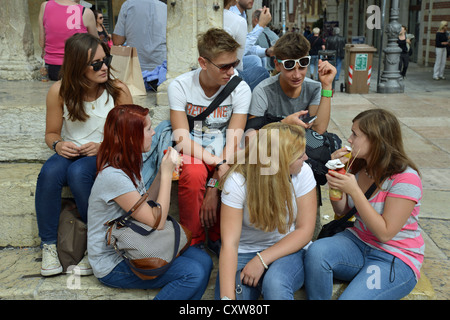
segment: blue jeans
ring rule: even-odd
[[[204,293],[208,284],[212,267],[212,261],[209,255],[204,251],[192,246],[191,245],[182,255],[175,259],[170,268],[162,275],[152,280],[143,280],[133,273],[124,260],[120,263],[106,276],[98,280],[107,286],[116,288],[133,289],[151,289],[162,288],[154,299],[157,300],[200,300]]]
[[[72,159],[68,159],[57,154],[54,154],[46,161],[42,167],[37,180],[35,199],[35,204],[39,235],[43,244],[56,244],[57,240],[57,232],[61,208],[61,194],[63,186],[69,186],[75,200],[79,214],[84,222],[87,222],[88,199],[96,176],[96,156],[90,157],[81,157]]]
[[[348,230],[329,238],[324,238],[316,241],[309,247],[305,257],[305,286],[308,298],[313,300],[326,299],[332,299],[333,277],[337,279],[350,282],[348,286],[338,299],[343,300],[395,300],[400,299],[410,293],[416,285],[416,278],[414,272],[406,263],[386,252],[369,246],[360,240]]]
[[[293,300],[295,292],[301,288],[304,282],[304,270],[303,263],[305,252],[303,249],[297,252],[278,259],[272,263],[262,276],[257,286],[253,287],[241,284],[242,294],[236,294],[236,299],[241,300],[257,300],[262,293],[265,300]],[[238,254],[237,270],[240,272],[250,260],[256,256],[256,253],[242,253]],[[218,273],[216,282],[215,299],[220,300],[220,282]]]
[[[242,78],[250,87],[251,91],[264,79],[269,78],[270,74],[262,65],[261,58],[255,55],[247,55],[243,57],[243,70],[239,70],[239,74]]]
[[[313,55],[311,56],[310,67],[310,75],[313,80],[318,80],[318,66],[319,56],[317,55]]]
[[[336,65],[337,73],[335,77],[336,81],[338,81],[340,77],[340,73],[341,71],[343,58],[337,57],[336,60]]]

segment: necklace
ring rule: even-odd
[[[365,169],[365,173],[369,178],[373,180],[373,177],[368,173],[367,169]]]
[[[94,95],[94,100],[92,101],[85,101],[91,105],[91,109],[94,110],[95,110],[97,106],[98,100],[101,97],[97,94],[99,93],[99,89],[98,88],[95,97]],[[89,100],[89,98],[86,98],[86,100]]]

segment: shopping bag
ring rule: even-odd
[[[114,76],[118,79],[125,83],[128,87],[130,91],[133,96],[141,95],[145,95],[147,94],[143,79],[142,73],[137,53],[137,49],[133,47],[123,46],[111,46],[111,54],[113,57],[111,64],[112,69],[111,71]]]

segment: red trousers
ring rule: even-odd
[[[209,179],[214,173],[215,167],[209,165],[202,161],[183,154],[184,163],[178,183],[178,201],[179,207],[180,223],[192,232],[192,245],[205,242],[206,237],[205,228],[201,226],[200,217],[200,211],[206,190],[206,184]],[[208,239],[214,242],[220,239],[219,208],[216,224],[208,229]]]

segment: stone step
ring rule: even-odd
[[[106,287],[93,276],[78,276],[67,274],[49,277],[40,276],[41,251],[37,246],[27,248],[5,248],[0,251],[0,283],[0,300],[125,300],[152,300],[160,289],[145,290],[135,289],[119,289]],[[404,300],[435,300],[435,293],[428,278],[423,274],[416,287]],[[207,288],[201,300],[214,300],[214,291],[218,267],[218,260],[216,256],[211,254],[214,264],[214,268]],[[346,287],[346,284],[336,281],[333,288],[333,300],[337,299]],[[293,295],[296,300],[306,300],[306,293],[303,287]]]
[[[152,300],[159,291],[159,289],[142,290],[138,289],[119,289],[107,287],[102,284],[93,276],[78,276],[70,274],[65,274],[49,277],[42,277],[40,274],[41,260],[41,250],[37,247],[31,247],[27,248],[5,248],[0,251],[0,281],[2,284],[0,287],[0,300],[123,300]],[[208,286],[201,300],[214,300],[214,294],[218,265],[218,260],[215,255],[211,254],[214,264],[214,268],[212,272]],[[333,299],[337,298],[344,288],[344,284],[336,282],[333,291]],[[303,288],[295,293],[295,300],[305,300],[307,296]]]

